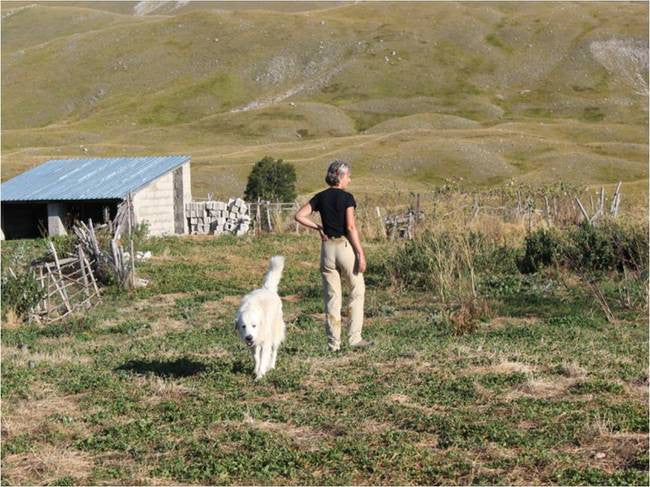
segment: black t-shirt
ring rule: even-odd
[[[348,207],[357,207],[353,195],[339,188],[329,188],[319,193],[318,193],[309,201],[312,211],[316,211],[320,213],[324,232],[328,237],[339,237],[346,234],[346,211]]]

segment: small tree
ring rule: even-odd
[[[248,178],[244,196],[247,201],[254,201],[258,199],[286,202],[294,201],[297,195],[295,187],[296,177],[295,167],[289,163],[284,163],[281,159],[275,160],[271,157],[265,156],[262,160],[258,161],[254,166]]]

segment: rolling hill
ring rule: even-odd
[[[648,5],[644,3],[318,3],[166,2],[2,2],[2,177],[3,181],[48,158],[183,153],[193,157],[193,188],[195,196],[240,194],[253,163],[268,154],[296,164],[301,194],[321,188],[324,166],[335,157],[352,161],[355,192],[381,193],[389,189],[423,190],[448,178],[460,178],[472,185],[492,185],[512,180],[536,183],[561,179],[588,184],[636,181],[635,187],[648,178]]]

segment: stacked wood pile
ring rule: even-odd
[[[234,234],[238,236],[244,235],[249,231],[251,224],[251,219],[249,206],[245,201],[240,198],[230,198],[228,202],[214,201],[195,201],[186,204],[186,215],[188,219],[189,234],[210,234],[214,235],[229,234]]]
[[[91,219],[88,225],[81,221],[73,227],[73,231],[77,238],[80,245],[87,255],[90,255],[95,263],[94,270],[98,278],[102,282],[109,282],[114,279],[121,288],[135,287],[135,272],[134,259],[130,259],[130,255],[134,255],[133,248],[133,240],[129,237],[129,244],[131,248],[130,253],[124,251],[120,241],[120,235],[116,233],[112,237],[109,243],[109,249],[103,249],[100,245]],[[113,225],[113,229],[120,229],[119,225]]]
[[[74,253],[62,258],[58,255],[53,243],[49,241],[50,253],[44,258],[32,263],[38,285],[42,291],[43,299],[35,305],[29,314],[30,319],[45,322],[55,322],[76,311],[89,308],[100,301],[99,283],[116,282],[122,289],[146,284],[145,280],[137,279],[135,275],[135,255],[132,231],[134,219],[131,199],[127,198],[119,205],[115,220],[95,227],[92,221],[75,223],[71,229],[76,239]],[[125,252],[121,242],[122,233],[129,237],[127,242],[130,252]],[[97,230],[104,233],[98,238]]]

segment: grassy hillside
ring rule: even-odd
[[[502,485],[648,485],[648,313],[624,307],[615,287],[605,288],[618,322],[609,324],[586,288],[537,275],[506,274],[496,281],[492,272],[477,271],[478,284],[492,296],[491,315],[482,319],[475,332],[456,337],[430,290],[402,292],[385,284],[378,263],[395,245],[372,241],[367,246],[370,263],[364,334],[378,343],[372,350],[352,351],[346,345],[336,357],[326,351],[318,260],[319,240],[312,234],[297,235],[268,235],[253,239],[187,237],[148,240],[142,248],[153,251],[153,259],[139,265],[138,272],[151,281],[148,287],[127,295],[105,291],[102,304],[78,319],[43,326],[3,323],[3,438],[2,481],[8,485],[164,485],[168,484],[342,485],[365,484],[435,485],[479,484]],[[288,337],[278,353],[278,367],[257,383],[253,381],[251,356],[234,332],[233,320],[242,294],[259,285],[270,254],[287,254],[287,266],[280,286]],[[20,251],[23,242],[7,242],[2,252]],[[508,253],[492,261],[504,272]]]
[[[406,189],[424,189],[449,177],[462,177],[471,184],[490,185],[513,179],[531,182],[565,179],[586,184],[644,180],[648,178],[647,45],[648,6],[641,3],[510,3],[308,4],[249,4],[240,9],[236,4],[170,2],[147,15],[136,15],[136,2],[88,2],[32,4],[2,2],[2,180],[50,158],[187,152],[193,159],[193,191],[198,197],[212,191],[221,196],[242,192],[251,164],[266,154],[296,163],[301,193],[321,187],[323,166],[334,157],[348,158],[354,165],[356,192],[378,192],[394,185]]]

